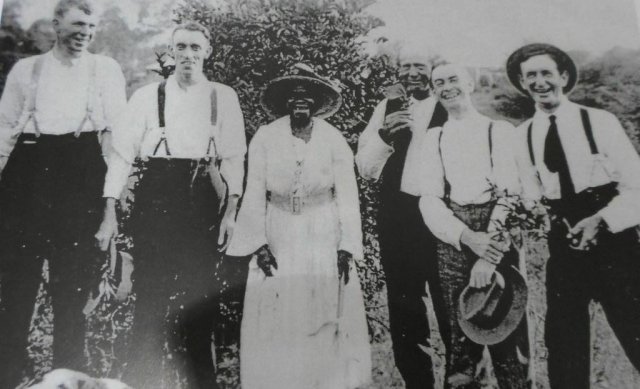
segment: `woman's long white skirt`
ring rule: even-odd
[[[302,215],[295,215],[271,206],[267,209],[267,238],[278,265],[273,277],[266,277],[256,264],[255,258],[250,262],[241,332],[241,384],[243,389],[293,388],[298,389],[343,389],[354,388],[367,384],[371,378],[371,355],[363,300],[355,265],[351,269],[349,283],[339,292],[337,257],[339,230],[338,216],[333,203],[306,210]],[[340,298],[343,304],[339,318],[338,306]]]

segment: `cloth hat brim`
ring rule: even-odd
[[[558,66],[567,70],[569,78],[567,84],[563,89],[563,94],[568,94],[576,85],[578,78],[578,71],[575,63],[571,57],[565,52],[558,48],[552,45],[540,43],[534,43],[522,47],[512,53],[507,60],[506,69],[507,75],[512,85],[520,92],[528,96],[529,94],[521,85],[520,81],[521,69],[520,67],[521,63],[534,56],[541,55],[549,55],[559,61]]]
[[[508,311],[502,320],[495,327],[489,328],[481,327],[464,318],[460,308],[462,307],[466,296],[470,291],[469,285],[464,289],[459,298],[458,317],[458,322],[462,330],[473,342],[483,345],[491,345],[499,343],[506,339],[510,334],[514,332],[521,322],[526,311],[528,294],[526,282],[521,273],[514,266],[510,266],[499,270],[505,279],[506,283],[512,288],[512,300]]]
[[[296,75],[278,77],[270,82],[263,92],[261,98],[261,103],[264,108],[271,116],[275,118],[284,116],[288,114],[287,106],[287,101],[293,89],[298,86],[303,86],[308,89],[315,101],[316,112],[313,115],[320,118],[326,118],[337,112],[341,105],[342,99],[339,91],[329,83],[323,80],[306,76]]]

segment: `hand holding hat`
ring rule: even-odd
[[[458,320],[460,326],[464,333],[475,343],[489,345],[500,343],[516,330],[523,318],[526,310],[528,292],[525,280],[521,273],[513,266],[500,267],[495,274],[489,286],[482,288],[474,288],[469,285],[462,292],[459,299]]]

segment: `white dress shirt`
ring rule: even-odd
[[[184,89],[179,86],[174,76],[170,76],[166,82],[165,119],[165,134],[167,146],[171,155],[167,155],[163,141],[154,157],[197,159],[209,157],[221,160],[221,172],[227,183],[230,195],[240,195],[242,191],[246,145],[244,122],[237,95],[233,89],[223,84],[207,81],[204,77],[195,84]],[[105,180],[104,197],[119,198],[129,176],[132,164],[136,157],[146,158],[152,156],[163,135],[158,116],[158,83],[153,83],[137,90],[130,99],[121,125],[113,134],[113,151],[109,159],[109,169]],[[216,87],[217,99],[217,125],[211,125],[211,91]],[[214,143],[210,144],[210,139],[213,135]]]
[[[93,104],[92,122],[88,120],[84,123],[82,131],[98,131],[106,129],[113,129],[118,118],[126,107],[125,80],[119,64],[111,58],[88,53],[64,63],[53,55],[53,50],[42,55],[44,59],[35,97],[37,126],[43,134],[63,134],[76,132],[87,112],[88,87],[92,71],[93,61],[95,61],[95,74]],[[18,61],[9,73],[0,104],[0,156],[9,156],[21,130],[26,133],[35,133],[34,120],[29,120],[23,129],[16,128],[27,103],[34,65],[40,56],[34,56]]]
[[[600,213],[611,231],[615,233],[640,224],[640,158],[616,117],[612,114],[603,110],[581,106],[563,98],[559,107],[554,113],[559,135],[567,160],[572,181],[577,193],[591,187],[603,185],[613,181],[618,182],[619,194]],[[538,109],[532,118],[518,127],[518,165],[520,166],[525,197],[533,199],[545,198],[552,199],[560,199],[560,186],[558,174],[549,171],[544,162],[544,145],[550,122],[548,114]],[[585,108],[588,112],[594,138],[599,154],[592,155],[584,129],[580,113],[580,108]],[[528,127],[532,123],[532,143],[535,162],[535,167],[531,163],[528,145]]]
[[[385,112],[387,99],[384,99],[377,105],[367,126],[360,136],[358,144],[358,150],[355,158],[360,175],[368,179],[378,180],[388,159],[394,151],[393,147],[382,140],[377,132],[384,126]],[[417,100],[411,97],[409,109],[413,122],[411,127],[412,137],[408,149],[401,182],[401,191],[413,195],[419,195],[419,189],[415,186],[421,171],[415,169],[419,164],[420,147],[427,132],[427,128],[434,112],[436,100],[433,96],[422,100]]]
[[[515,129],[512,125],[503,121],[493,121],[492,130],[492,149],[493,169],[491,163],[488,131],[491,120],[477,112],[473,113],[462,119],[449,118],[442,128],[435,128],[427,133],[420,150],[422,158],[419,183],[421,196],[419,205],[425,222],[434,235],[443,242],[450,244],[460,250],[460,236],[467,226],[453,214],[444,201],[445,193],[445,177],[450,186],[450,200],[460,205],[483,204],[493,199],[492,184],[499,191],[505,191],[511,194],[520,193],[520,185],[514,150]],[[498,216],[495,212],[492,218]]]

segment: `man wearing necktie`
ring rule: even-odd
[[[551,224],[548,240],[550,256],[547,266],[546,282],[548,306],[545,333],[548,350],[549,379],[551,388],[588,388],[590,372],[590,319],[588,307],[591,300],[600,302],[613,330],[635,368],[640,368],[640,248],[637,227],[640,221],[640,158],[615,116],[603,110],[581,106],[568,100],[566,96],[577,83],[577,69],[571,58],[558,48],[545,44],[530,44],[515,51],[507,60],[507,73],[514,86],[535,100],[536,112],[532,118],[519,126],[519,165],[525,198],[542,199],[549,205]]]
[[[435,263],[435,238],[424,224],[418,207],[420,167],[420,146],[429,129],[440,126],[447,120],[446,110],[430,95],[429,82],[430,68],[428,59],[423,54],[403,53],[399,59],[398,78],[401,84],[395,86],[395,91],[379,103],[359,140],[356,162],[360,175],[367,179],[381,181],[380,207],[377,220],[382,265],[386,276],[390,326],[395,362],[408,388],[432,388],[434,381],[431,358],[423,349],[429,345],[430,332],[424,299],[428,282],[441,333],[447,331],[441,310],[443,305]]]

